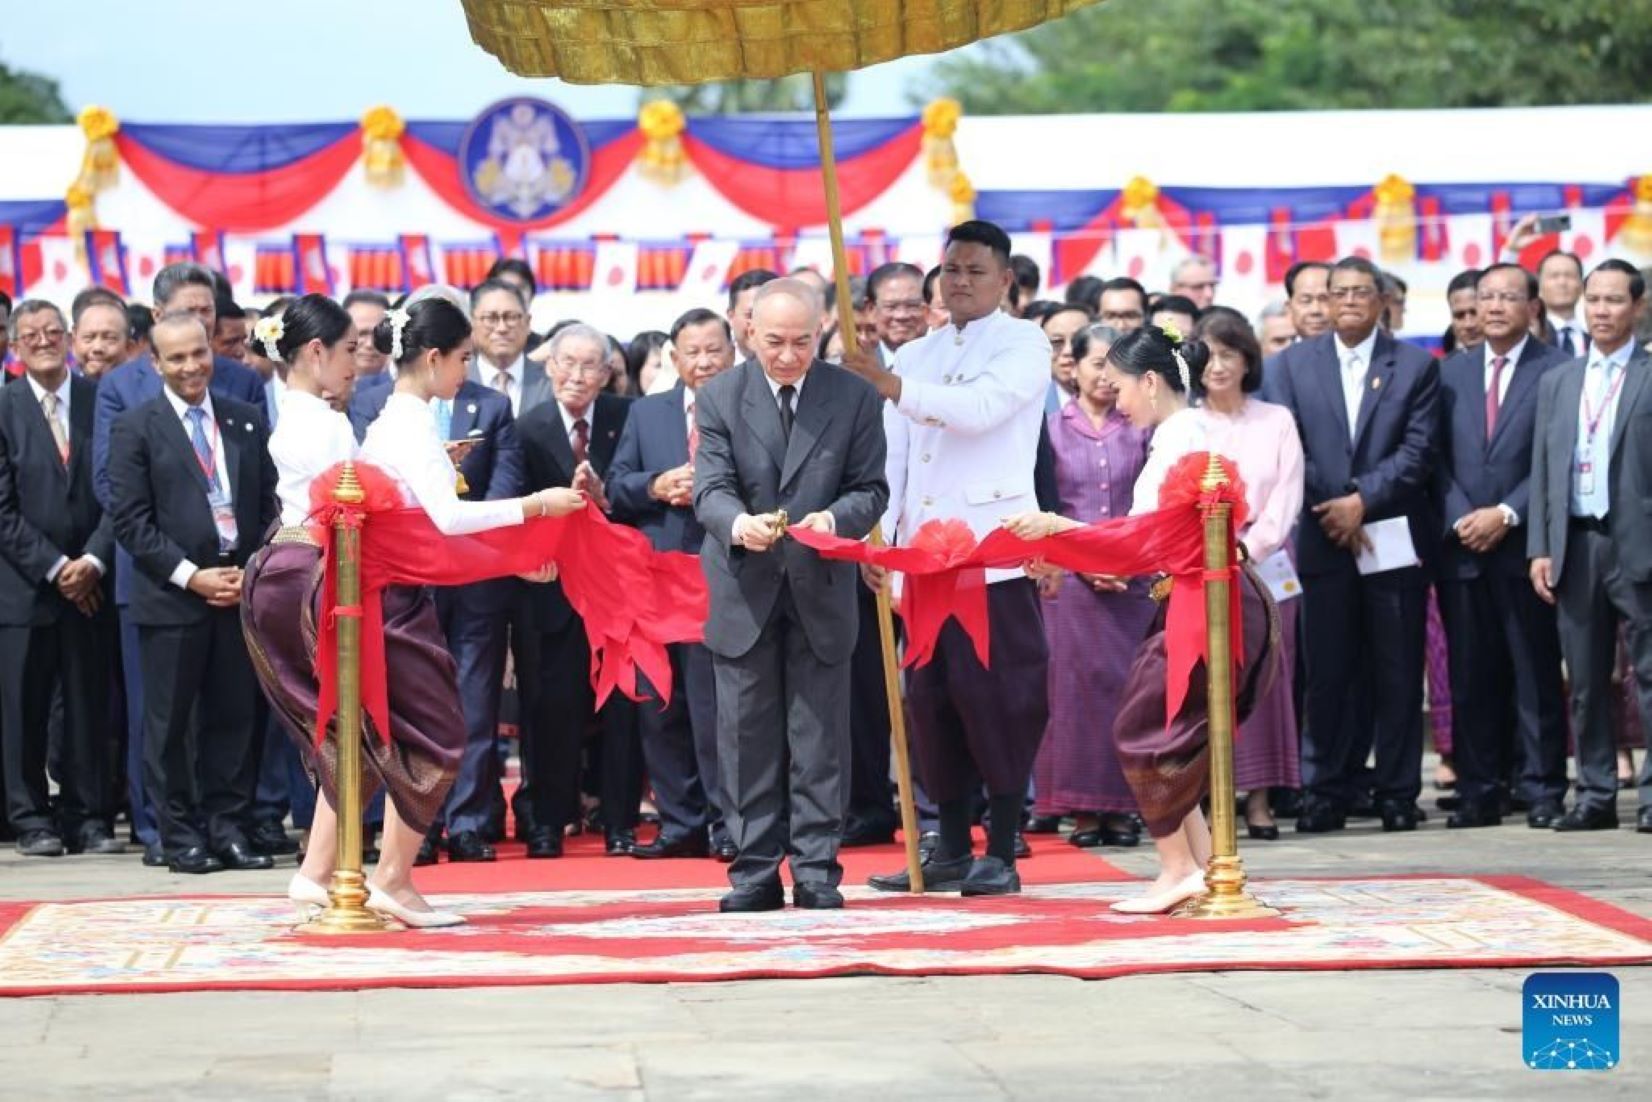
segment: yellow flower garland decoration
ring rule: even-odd
[[[88,106],[80,112],[77,121],[87,141],[78,182],[93,196],[119,182],[119,155],[113,139],[118,133],[120,128],[118,120],[112,112],[100,106]]]
[[[1122,190],[1120,200],[1120,216],[1137,228],[1165,228],[1165,223],[1157,205],[1159,190],[1157,186],[1145,177],[1138,175],[1129,180]]]
[[[377,188],[389,189],[401,186],[405,177],[405,157],[400,145],[400,139],[405,130],[405,122],[393,108],[380,104],[368,110],[361,119],[364,172],[369,183]]]
[[[1415,188],[1406,180],[1396,174],[1389,174],[1372,189],[1375,200],[1374,217],[1378,225],[1381,257],[1384,263],[1403,263],[1415,258],[1417,247],[1417,219],[1415,205]]]
[[[639,170],[644,177],[661,186],[674,186],[686,176],[689,167],[680,137],[686,128],[686,120],[679,105],[671,100],[657,99],[644,104],[639,110],[637,124],[647,141],[639,156]]]
[[[1642,255],[1652,254],[1652,173],[1637,177],[1632,188],[1634,203],[1633,208],[1622,224],[1618,238],[1630,249]]]
[[[943,97],[930,102],[922,111],[923,150],[928,178],[931,185],[946,194],[953,205],[953,224],[973,219],[976,189],[960,166],[954,138],[963,110],[961,104],[955,99]]]

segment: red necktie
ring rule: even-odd
[[[578,418],[574,423],[571,438],[572,451],[577,465],[585,463],[588,457],[589,429],[588,422],[583,418]]]
[[[687,434],[688,458],[690,463],[694,462],[699,442],[699,433],[692,407],[689,407],[686,412],[687,420]]]
[[[1485,405],[1487,438],[1489,442],[1494,433],[1500,410],[1500,394],[1502,373],[1507,364],[1507,356],[1497,356],[1492,359],[1492,378],[1486,394]]]

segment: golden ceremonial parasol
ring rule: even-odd
[[[824,77],[907,56],[942,52],[999,34],[1031,28],[1100,0],[462,0],[473,39],[515,75],[554,78],[581,84],[681,85],[741,79],[773,79],[808,72],[813,78],[822,177],[834,263],[840,330],[847,351],[857,347],[834,155]],[[889,597],[885,591],[878,596],[878,615],[909,876],[914,893],[924,891]]]

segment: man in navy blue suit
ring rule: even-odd
[[[647,396],[633,404],[608,471],[607,486],[614,519],[635,526],[649,537],[656,550],[697,554],[705,538],[692,506],[693,464],[698,432],[694,424],[694,400],[697,387],[734,365],[733,336],[725,317],[704,308],[682,314],[670,331],[672,355],[681,382],[669,392]],[[647,702],[638,709],[642,752],[662,822],[657,839],[633,848],[633,856],[644,858],[707,856],[708,826],[712,850],[731,861],[735,850],[722,824],[716,753],[716,698],[710,652],[700,643],[672,645],[673,690],[666,708]]]
[[[1334,265],[1329,281],[1333,331],[1295,343],[1277,356],[1275,399],[1292,410],[1302,436],[1306,458],[1305,503],[1298,538],[1298,568],[1304,582],[1304,651],[1307,657],[1306,733],[1302,756],[1305,804],[1296,829],[1307,833],[1341,830],[1356,793],[1367,724],[1377,752],[1373,783],[1385,831],[1415,830],[1420,779],[1427,572],[1437,546],[1440,521],[1431,493],[1432,468],[1439,454],[1439,372],[1429,353],[1397,341],[1378,327],[1385,308],[1378,269],[1366,259],[1351,256]],[[1355,557],[1372,544],[1365,525],[1395,518],[1405,519],[1418,564],[1362,575]]]
[[[155,820],[144,790],[143,690],[137,629],[128,614],[133,562],[126,548],[117,543],[115,562],[115,597],[120,625],[120,647],[127,706],[127,774],[133,832],[145,847],[145,864],[164,864]],[[150,356],[145,354],[116,367],[98,381],[92,448],[94,494],[105,510],[112,508],[108,469],[110,430],[121,414],[161,397],[164,383]],[[166,265],[155,276],[152,287],[156,320],[170,313],[188,313],[200,318],[210,334],[216,325],[216,284],[211,272],[196,263]],[[236,361],[214,356],[210,393],[264,408],[264,385],[255,371]]]
[[[433,864],[444,826],[449,857],[455,861],[493,861],[496,853],[485,837],[499,793],[498,719],[505,659],[505,628],[513,580],[503,579],[440,589],[436,593],[437,611],[457,666],[461,699],[468,735],[458,774],[441,817],[421,851],[418,863]],[[524,473],[509,398],[485,386],[467,379],[452,400],[431,402],[440,434],[450,440],[476,442],[459,466],[469,501],[521,497]],[[386,381],[356,391],[349,413],[359,435],[382,411],[391,390],[388,377],[391,369],[383,374]]]
[[[1539,599],[1527,580],[1526,534],[1539,381],[1567,357],[1528,334],[1533,311],[1541,308],[1536,277],[1516,264],[1497,264],[1482,272],[1477,283],[1477,311],[1485,341],[1456,352],[1441,366],[1442,450],[1436,482],[1444,518],[1439,597],[1449,644],[1454,729],[1453,756],[1460,804],[1447,822],[1453,828],[1498,825],[1512,778],[1528,807],[1528,825],[1549,828],[1561,817],[1567,782],[1567,737],[1558,632],[1554,609]]]

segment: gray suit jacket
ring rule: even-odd
[[[712,380],[698,391],[695,415],[701,439],[695,461],[694,509],[707,534],[700,554],[711,597],[704,642],[714,654],[736,658],[751,650],[769,621],[783,587],[787,588],[814,655],[828,665],[848,660],[858,628],[857,571],[853,564],[829,561],[787,539],[760,555],[732,545],[733,524],[741,513],[757,515],[785,509],[794,522],[815,511],[831,511],[839,537],[858,539],[866,535],[882,515],[888,503],[881,399],[872,386],[841,368],[817,360],[810,368],[798,402],[789,446],[785,439],[777,404],[758,361],[749,360]]]
[[[1610,440],[1609,488],[1611,533],[1619,567],[1636,584],[1652,580],[1652,385],[1652,355],[1641,345],[1629,363],[1620,394]],[[1531,558],[1551,557],[1553,577],[1557,585],[1564,571],[1569,517],[1572,463],[1579,431],[1578,421],[1587,359],[1580,357],[1547,372],[1540,381],[1537,411],[1537,433],[1530,484],[1531,510],[1527,551]]]

